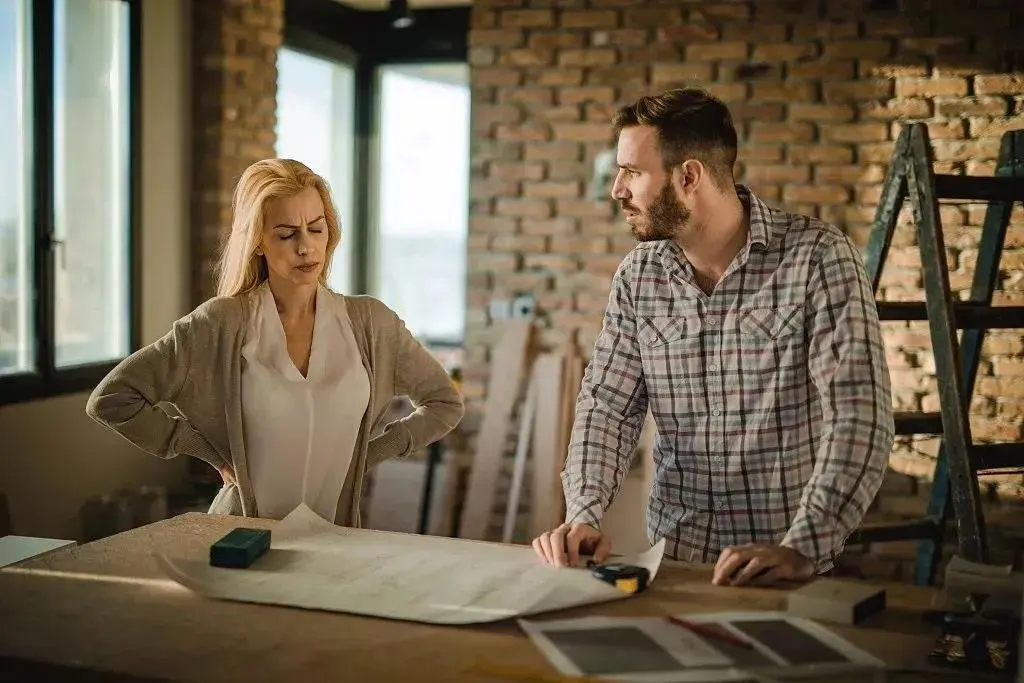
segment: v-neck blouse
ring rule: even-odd
[[[353,456],[353,451],[369,398],[369,382],[342,298],[325,295],[323,286],[318,287],[310,357],[305,378],[289,357],[285,333],[270,288],[264,284],[249,320],[242,348],[241,401],[244,442],[249,458],[255,498],[261,517],[280,519],[302,502],[328,521],[334,521],[341,491]]]

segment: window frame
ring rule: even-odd
[[[352,242],[352,286],[356,292],[371,292],[378,257],[379,231],[379,200],[375,181],[379,161],[376,157],[380,141],[379,120],[381,111],[380,66],[438,63],[468,63],[468,36],[470,24],[470,6],[411,9],[415,22],[406,28],[396,29],[390,26],[394,17],[391,12],[358,10],[333,0],[289,0],[286,4],[283,47],[324,59],[347,63],[355,66],[355,138],[353,166],[353,224],[349,232]],[[435,349],[457,349],[464,347],[464,341],[425,339],[424,343]]]
[[[27,372],[0,376],[0,406],[55,397],[90,390],[124,358],[63,368],[56,368],[55,321],[55,271],[60,243],[55,238],[55,212],[54,183],[55,171],[54,58],[56,46],[54,38],[55,0],[29,2],[29,66],[31,111],[29,184],[30,188],[29,217],[32,271],[30,291],[32,314],[34,368]],[[140,151],[141,105],[141,21],[142,3],[138,0],[117,0],[128,6],[128,84],[129,96],[128,119],[128,226],[126,250],[128,257],[130,291],[127,298],[129,355],[140,347],[141,327],[140,209],[141,205]]]

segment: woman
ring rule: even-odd
[[[359,526],[359,497],[366,469],[387,459],[404,456],[450,432],[463,417],[463,403],[443,368],[413,337],[395,313],[373,297],[345,297],[326,288],[328,265],[341,236],[337,215],[325,181],[301,163],[283,158],[257,161],[244,172],[235,190],[233,226],[220,261],[217,295],[177,322],[166,336],[122,361],[96,388],[87,403],[87,414],[149,453],[167,458],[184,454],[202,459],[220,471],[225,483],[208,512],[280,519],[302,502],[338,525]],[[410,396],[416,411],[401,419],[383,425],[389,403],[398,395]],[[171,416],[159,404],[171,404],[179,415]]]

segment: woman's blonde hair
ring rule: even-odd
[[[255,162],[244,171],[237,184],[232,199],[233,216],[231,230],[222,250],[218,268],[217,292],[218,296],[233,296],[253,290],[269,277],[265,257],[256,253],[262,237],[265,205],[269,199],[292,197],[307,188],[315,188],[322,200],[328,235],[324,266],[319,279],[326,286],[331,258],[342,236],[336,210],[326,181],[299,161],[273,158]]]

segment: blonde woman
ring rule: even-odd
[[[279,519],[301,503],[338,525],[359,526],[359,496],[367,469],[387,459],[401,457],[447,434],[463,416],[463,403],[442,366],[413,337],[393,311],[372,297],[338,295],[326,286],[328,267],[341,235],[337,215],[325,181],[301,163],[283,158],[257,161],[244,172],[235,190],[232,230],[221,257],[217,295],[175,323],[167,335],[124,360],[94,390],[87,404],[88,414],[145,451],[166,459],[184,454],[204,460],[220,471],[224,483],[209,512]],[[384,424],[389,403],[398,395],[408,395],[416,410],[405,418]],[[179,416],[172,416],[158,405],[172,404]]]

